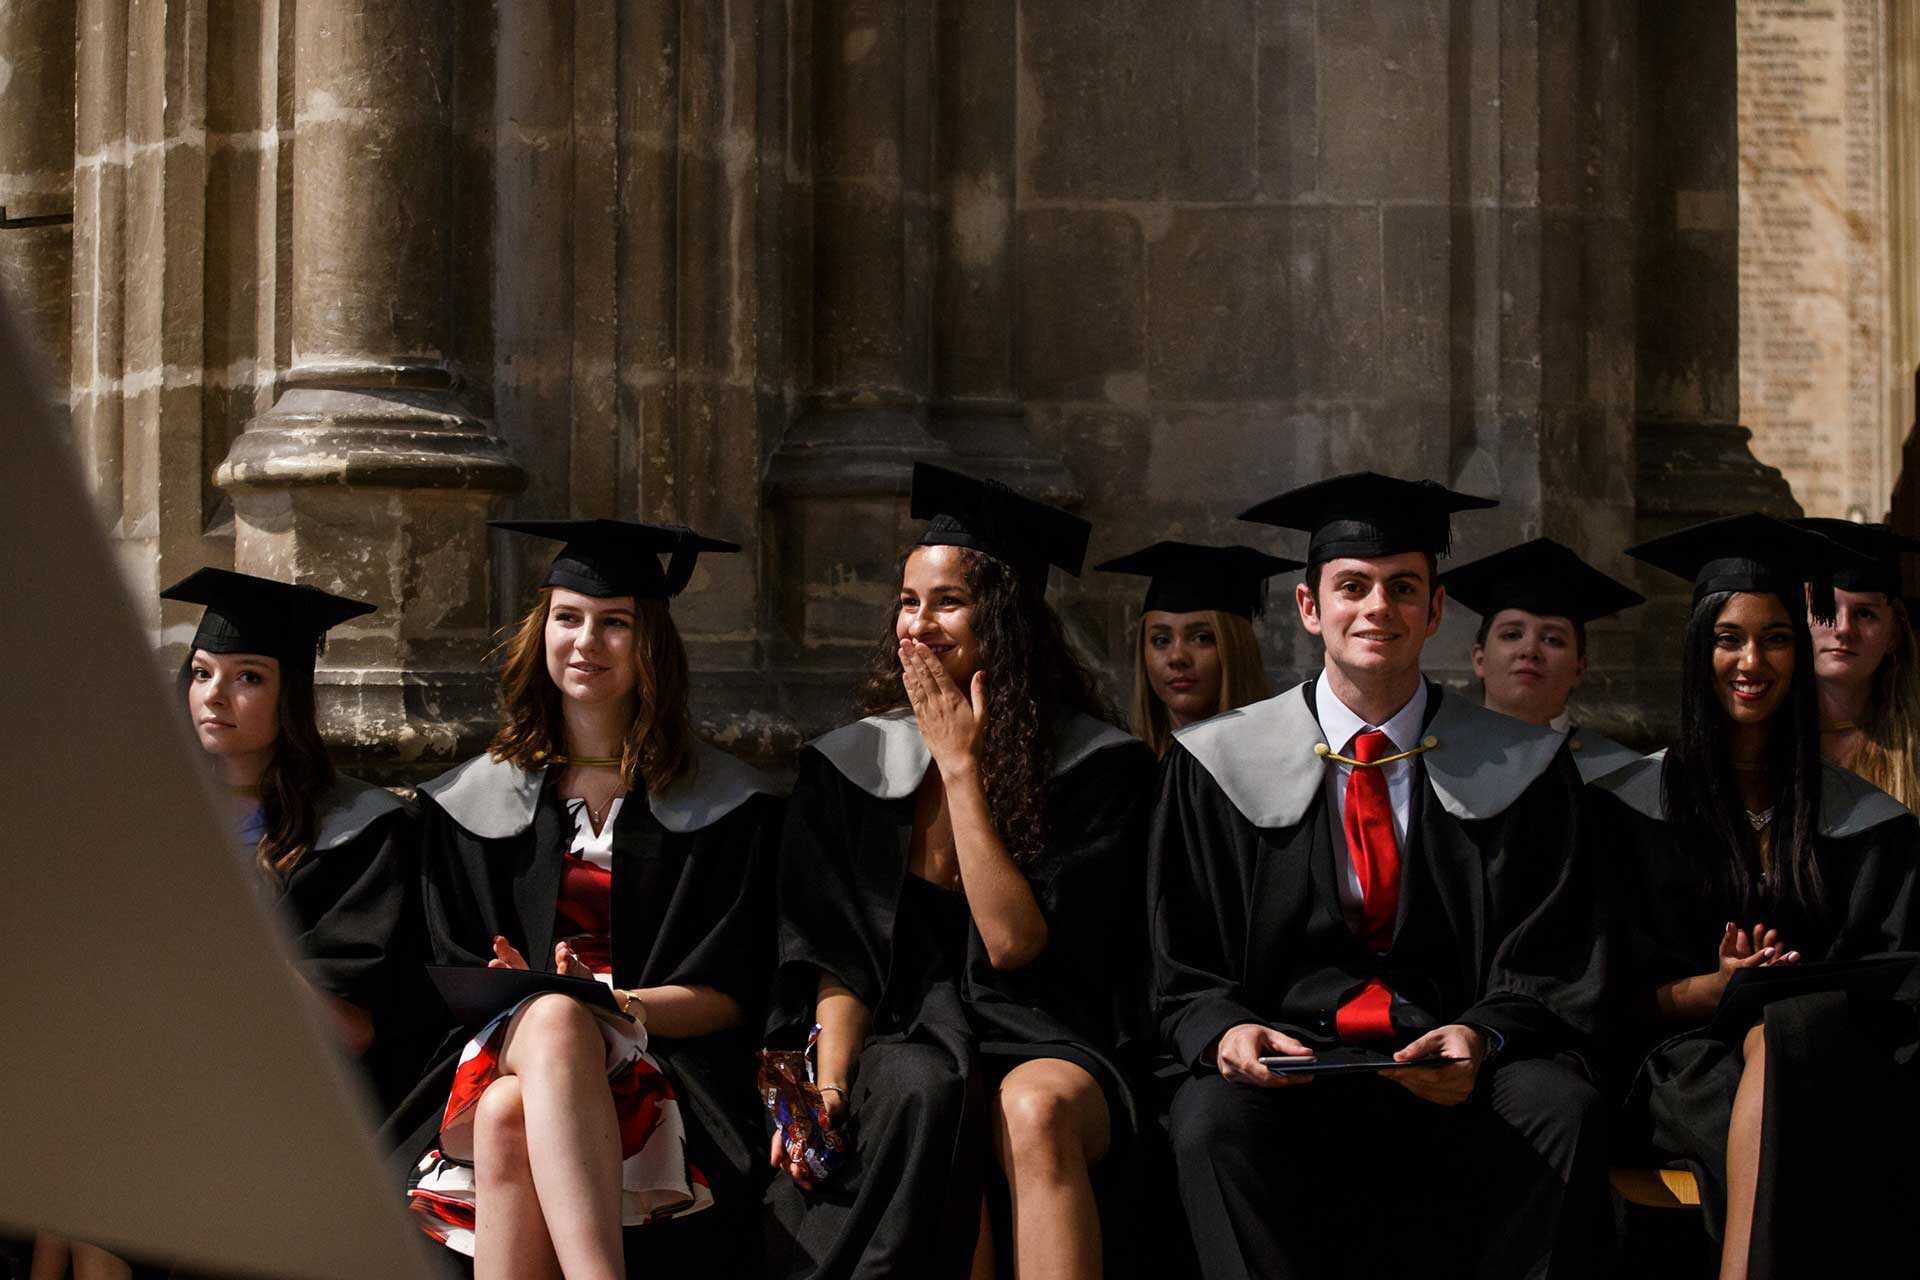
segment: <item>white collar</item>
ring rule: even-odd
[[[1317,682],[1315,708],[1319,724],[1327,742],[1337,752],[1346,752],[1355,736],[1364,730],[1377,728],[1386,733],[1396,751],[1405,751],[1417,745],[1428,702],[1427,682],[1422,677],[1414,694],[1404,706],[1383,724],[1375,726],[1366,721],[1345,704],[1332,690],[1328,681]]]
[[[862,719],[828,733],[808,743],[856,787],[879,799],[898,799],[915,793],[933,760],[911,710],[898,710]],[[1075,710],[1057,718],[1054,729],[1053,777],[1059,777],[1099,751],[1118,746],[1141,745],[1131,734]]]
[[[1558,733],[1565,734],[1569,732],[1572,726],[1571,713],[1569,709],[1564,709],[1561,713],[1551,719],[1548,724],[1549,728]]]

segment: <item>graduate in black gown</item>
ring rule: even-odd
[[[1642,595],[1594,568],[1568,548],[1548,538],[1538,538],[1444,572],[1439,579],[1448,599],[1481,615],[1472,651],[1475,674],[1482,682],[1484,707],[1565,735],[1582,780],[1590,782],[1640,759],[1641,753],[1575,722],[1568,704],[1571,694],[1583,684],[1587,671],[1587,626],[1594,622],[1645,602]]]
[[[534,996],[479,1027],[450,1028],[406,1109],[398,1150],[411,1167],[410,1201],[424,1229],[487,1275],[622,1275],[626,1253],[660,1274],[741,1274],[756,1262],[762,1124],[751,1050],[773,961],[771,858],[779,826],[776,788],[759,772],[695,738],[688,713],[688,662],[666,602],[688,584],[699,553],[738,549],[680,528],[609,521],[529,521],[496,526],[565,543],[509,644],[501,675],[504,722],[489,751],[422,787],[422,900],[433,963],[552,970],[606,982],[631,1022],[561,994]]]
[[[898,604],[860,705],[871,714],[814,742],[802,753],[781,858],[781,965],[773,1042],[797,1046],[818,1023],[816,1079],[850,1151],[842,1167],[818,1183],[798,1164],[778,1175],[769,1195],[780,1271],[825,1278],[992,1273],[994,1238],[983,1226],[983,1189],[996,1162],[1008,1188],[1012,1221],[998,1245],[1024,1273],[1098,1277],[1103,1260],[1094,1186],[1127,1159],[1138,1121],[1121,1042],[1138,1026],[1143,929],[1140,820],[1152,778],[1153,757],[1135,738],[1097,718],[1099,699],[1043,596],[1049,564],[1077,573],[1089,533],[1085,522],[1002,488],[923,464],[915,468],[912,513],[930,524],[905,561]]]
[[[162,598],[205,606],[177,679],[181,700],[197,740],[227,794],[235,833],[234,855],[248,868],[261,897],[290,929],[303,974],[320,999],[344,1052],[360,1064],[381,1108],[389,1106],[406,1073],[404,1024],[395,975],[404,967],[412,823],[408,807],[393,793],[341,774],[333,767],[316,721],[315,659],[328,629],[374,611],[374,606],[304,586],[209,567],[161,591]],[[71,1262],[80,1280],[101,1280],[129,1273],[125,1264],[91,1245],[73,1244]],[[37,1244],[33,1275],[63,1274],[64,1243],[44,1236]]]
[[[1171,1130],[1181,1193],[1208,1278],[1407,1275],[1586,1275],[1596,1266],[1605,1205],[1602,1106],[1584,1058],[1602,990],[1596,884],[1574,821],[1580,781],[1560,735],[1489,712],[1422,677],[1420,650],[1440,624],[1445,595],[1433,583],[1452,512],[1495,504],[1432,485],[1361,473],[1313,484],[1253,508],[1243,517],[1309,532],[1309,567],[1295,597],[1302,625],[1325,645],[1324,673],[1299,687],[1181,731],[1166,761],[1149,838],[1155,1009],[1162,1034],[1191,1073],[1173,1103]],[[1453,1064],[1345,1078],[1277,1075],[1264,1056],[1349,1060],[1366,1051],[1398,1061],[1443,1056]]]
[[[1149,577],[1136,635],[1130,727],[1159,756],[1165,755],[1176,729],[1272,695],[1253,621],[1265,611],[1267,579],[1303,565],[1242,546],[1211,546],[1168,540],[1096,565],[1098,571]]]
[[[1748,515],[1697,526],[1632,549],[1629,554],[1695,582],[1683,656],[1680,740],[1674,749],[1604,778],[1592,788],[1594,833],[1613,881],[1614,974],[1623,1007],[1617,1047],[1626,1129],[1620,1155],[1686,1166],[1696,1177],[1710,1226],[1722,1243],[1722,1279],[1865,1273],[1869,1261],[1916,1258],[1915,1181],[1910,1154],[1920,1083],[1896,1059],[1913,1038],[1911,1018],[1892,1006],[1851,1007],[1845,994],[1830,991],[1777,1001],[1745,1032],[1708,1026],[1732,975],[1746,969],[1908,950],[1916,946],[1916,820],[1892,798],[1821,758],[1804,582],[1816,578],[1812,611],[1830,619],[1832,567],[1851,558],[1836,546],[1764,516]]]

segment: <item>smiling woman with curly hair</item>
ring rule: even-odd
[[[915,1275],[992,1267],[994,1243],[982,1190],[990,1152],[1004,1170],[1012,1201],[1011,1247],[1020,1272],[1100,1276],[1102,1225],[1089,1170],[1132,1145],[1134,1103],[1119,1062],[1129,973],[1142,957],[1138,808],[1153,774],[1150,752],[1104,719],[1098,693],[1043,595],[1049,564],[1077,573],[1089,533],[1085,522],[999,487],[924,465],[915,468],[913,514],[933,519],[904,563],[894,623],[857,702],[867,717],[815,741],[803,755],[782,849],[782,953],[773,1036],[798,1041],[817,1024],[815,1072],[828,1122],[848,1148],[837,1170],[792,1161],[776,1136],[769,1160],[785,1172],[770,1193],[781,1236],[794,1242],[785,1273],[828,1278],[881,1269]]]

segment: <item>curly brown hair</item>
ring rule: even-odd
[[[648,793],[658,795],[694,767],[695,740],[688,710],[689,672],[685,648],[665,601],[639,597],[635,602],[636,713],[625,740],[621,766],[624,785],[630,790],[643,781]],[[546,586],[502,646],[505,656],[500,675],[503,725],[488,747],[491,757],[530,771],[544,768],[555,754],[563,754],[564,730],[560,692],[547,669],[544,635],[554,589]]]
[[[1077,711],[1111,722],[1114,718],[1089,670],[1070,645],[1060,619],[1038,589],[1027,586],[1008,563],[973,549],[959,549],[964,581],[973,598],[972,629],[980,644],[980,668],[985,674],[989,713],[981,764],[982,785],[994,827],[1017,864],[1029,864],[1041,855],[1047,842],[1045,790],[1053,769],[1054,731],[1063,713]],[[899,663],[899,641],[891,623],[870,661],[869,672],[856,693],[856,706],[862,715],[882,714],[909,706]]]
[[[278,732],[272,757],[259,780],[264,830],[256,849],[255,868],[266,881],[282,887],[313,846],[318,824],[317,800],[332,787],[338,777],[317,724],[314,670],[309,663],[281,659],[279,663],[280,686],[277,700]],[[177,685],[182,707],[186,707],[196,656],[190,652],[178,674]]]

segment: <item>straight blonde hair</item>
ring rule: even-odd
[[[1215,610],[1203,612],[1213,629],[1219,654],[1221,677],[1219,702],[1209,714],[1215,715],[1273,696],[1252,622],[1237,614]],[[1144,614],[1135,631],[1133,689],[1130,713],[1131,730],[1154,750],[1156,756],[1163,756],[1173,741],[1173,728],[1167,707],[1153,691],[1146,664],[1146,622]]]
[[[1887,601],[1896,623],[1897,638],[1874,674],[1867,716],[1861,727],[1865,739],[1851,766],[1854,773],[1895,797],[1910,810],[1920,806],[1920,778],[1916,777],[1916,764],[1920,762],[1920,659],[1920,650],[1905,603],[1890,595]]]

